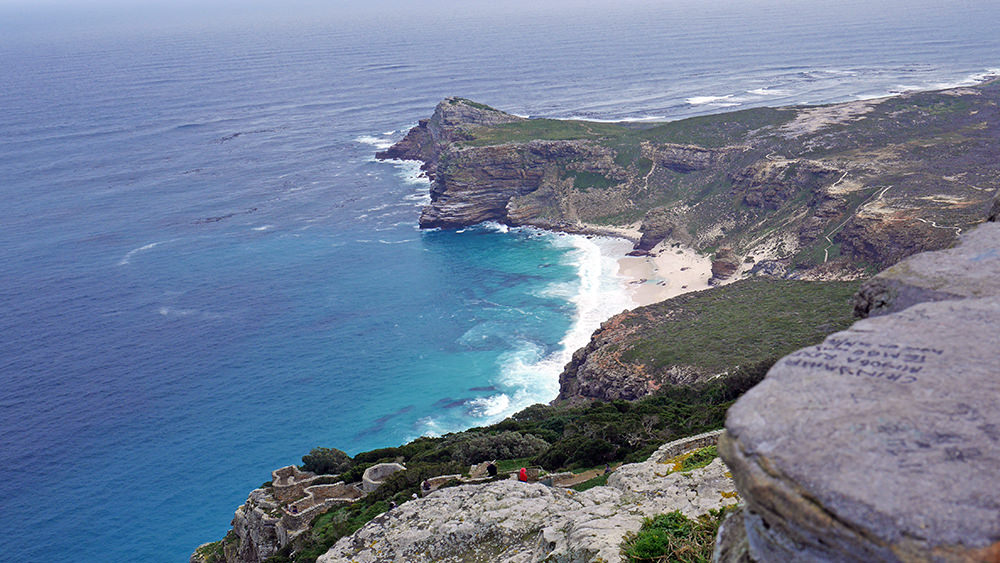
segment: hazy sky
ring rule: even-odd
[[[547,13],[599,18],[609,13],[627,17],[631,14],[640,19],[651,11],[660,11],[668,7],[685,11],[771,13],[776,20],[831,23],[846,15],[863,18],[890,19],[915,17],[932,18],[935,11],[980,12],[992,20],[998,11],[997,0],[957,0],[947,3],[930,0],[493,0],[93,0],[0,0],[0,42],[22,38],[35,39],[81,35],[98,37],[121,32],[144,33],[182,29],[191,30],[319,22],[346,25],[359,18],[371,24],[389,20],[406,25],[440,27],[451,18],[473,18],[487,26],[492,21],[530,21],[533,15]]]

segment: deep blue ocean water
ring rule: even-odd
[[[621,242],[484,226],[453,232],[420,232],[415,225],[428,188],[412,164],[374,162],[373,151],[399,138],[444,96],[461,95],[522,115],[603,119],[675,118],[750,106],[832,102],[973,81],[1000,66],[1000,10],[992,1],[974,0],[946,7],[934,2],[761,2],[691,2],[479,7],[476,3],[349,13],[330,8],[295,17],[111,25],[53,26],[23,13],[0,21],[0,427],[0,538],[8,561],[183,561],[198,544],[222,537],[235,508],[274,468],[295,462],[314,446],[338,447],[351,453],[486,423],[555,394],[560,367],[602,319],[628,306],[613,259],[628,247]]]

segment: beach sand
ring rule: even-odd
[[[628,279],[627,284],[636,307],[651,304],[689,292],[703,290],[709,287],[708,281],[711,277],[711,261],[709,257],[701,255],[692,249],[683,246],[675,242],[665,241],[654,247],[649,256],[627,256],[619,260],[619,274]]]

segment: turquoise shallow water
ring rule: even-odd
[[[4,438],[0,452],[1,535],[10,561],[179,561],[197,545],[223,536],[235,507],[270,473],[319,445],[358,451],[484,423],[556,394],[558,371],[602,319],[628,305],[613,273],[620,242],[483,226],[456,232],[420,232],[415,222],[428,190],[410,165],[374,162],[374,150],[398,138],[446,95],[464,95],[520,114],[607,119],[673,118],[756,105],[835,101],[968,81],[999,65],[998,11],[986,1],[942,13],[930,1],[875,7],[860,2],[829,6],[775,3],[650,5],[632,2],[615,8],[504,10],[502,18],[444,9],[346,16],[334,10],[292,22],[232,26],[186,23],[137,34],[136,29],[57,33],[48,26],[11,28],[11,18],[0,18],[0,172],[0,257],[0,425]]]

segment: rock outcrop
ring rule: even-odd
[[[721,248],[714,256],[711,267],[712,277],[709,281],[709,284],[714,285],[721,283],[730,278],[739,270],[741,259],[729,248]]]
[[[231,523],[233,533],[239,538],[237,542],[227,545],[225,551],[225,560],[244,563],[261,563],[276,552],[281,546],[278,529],[280,525],[282,513],[278,502],[265,489],[255,489],[250,494],[246,502],[237,509]]]
[[[990,221],[962,236],[959,244],[953,248],[914,255],[884,271],[865,283],[854,300],[855,315],[859,317],[875,316],[900,311],[917,303],[935,301],[1000,295],[1000,224]]]
[[[643,518],[679,509],[689,518],[737,501],[732,481],[727,477],[725,466],[717,459],[704,468],[685,473],[670,472],[673,465],[664,462],[687,449],[713,443],[717,432],[664,445],[645,462],[621,466],[608,480],[608,485],[596,487],[583,492],[509,480],[482,485],[465,485],[440,490],[420,499],[408,502],[376,518],[350,537],[343,538],[328,552],[317,560],[321,563],[351,562],[454,562],[479,561],[524,563],[539,561],[580,562],[621,562],[620,546],[625,534],[639,530]]]
[[[386,150],[377,153],[376,157],[380,159],[422,160],[432,171],[442,148],[455,141],[469,138],[469,130],[476,127],[495,126],[520,121],[524,119],[466,99],[457,97],[448,97],[437,105],[430,119],[420,120],[417,126],[411,129],[404,138]]]
[[[1000,279],[991,263],[1000,248],[997,226],[988,223],[965,235],[958,248],[911,257],[884,277],[915,291],[899,292],[887,307],[895,312],[861,320],[847,330],[830,335],[822,344],[800,350],[781,359],[760,383],[731,407],[719,448],[745,501],[744,528],[749,555],[759,562],[822,561],[1000,561],[1000,469],[1000,382],[997,355],[1000,345],[997,321],[1000,316]],[[931,302],[912,304],[923,297]]]

